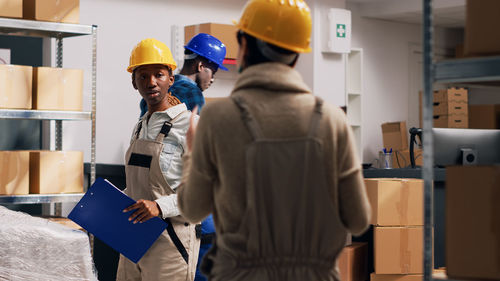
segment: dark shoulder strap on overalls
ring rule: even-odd
[[[156,140],[157,141],[161,142],[167,136],[171,129],[173,125],[172,125],[182,114],[183,113],[179,113],[175,118],[169,121],[165,121],[162,126]],[[142,117],[139,121],[138,125],[137,125],[135,134],[135,138],[138,139],[140,135],[140,131],[142,130],[142,124],[144,117]]]
[[[319,97],[315,96],[315,105],[313,113],[311,119],[310,127],[308,135],[310,137],[315,136],[319,126],[319,121],[321,120],[322,114],[322,110],[323,100]]]
[[[242,119],[245,124],[250,132],[251,135],[254,140],[262,137],[262,132],[259,126],[251,114],[248,108],[248,106],[244,100],[244,99],[239,96],[233,96],[235,95],[231,96],[231,97],[240,110]]]

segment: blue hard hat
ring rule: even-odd
[[[226,48],[224,44],[218,39],[208,34],[203,33],[199,33],[192,38],[184,48],[187,49],[197,54],[206,58],[217,65],[221,69],[227,71],[228,69],[223,66],[223,61],[225,57],[226,53]]]

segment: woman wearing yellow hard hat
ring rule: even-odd
[[[168,47],[162,42],[151,38],[140,41],[132,51],[127,71],[132,72],[132,84],[148,105],[148,111],[135,126],[125,158],[126,186],[125,193],[138,202],[126,208],[123,212],[131,212],[129,219],[135,223],[141,223],[157,216],[165,220],[168,224],[167,228],[136,264],[121,255],[117,272],[117,280],[147,280],[151,281],[164,280],[194,280],[195,271],[200,241],[196,236],[195,225],[189,223],[180,214],[177,204],[176,190],[181,181],[182,157],[187,148],[185,146],[185,134],[189,126],[189,121],[192,113],[186,109],[186,105],[170,94],[169,89],[174,81],[173,71],[177,66]]]
[[[186,157],[186,182],[179,190],[178,197],[181,213],[191,221],[198,221],[213,212],[217,235],[215,246],[205,257],[202,266],[210,280],[339,280],[336,259],[344,247],[348,233],[360,234],[368,228],[370,209],[361,173],[361,165],[355,149],[353,134],[340,107],[326,104],[313,95],[294,67],[300,53],[310,51],[311,35],[311,17],[309,8],[303,0],[249,0],[243,10],[240,20],[236,23],[239,46],[238,63],[241,72],[230,97],[206,105],[199,123],[193,122],[187,134],[188,146],[192,151],[190,157]]]

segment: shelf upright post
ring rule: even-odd
[[[91,186],[95,182],[96,172],[96,81],[97,75],[96,77],[97,65],[97,25],[93,25],[92,28],[92,92],[91,125],[91,149],[90,184]]]
[[[432,130],[433,124],[433,85],[434,77],[433,54],[433,40],[432,5],[432,0],[423,0],[423,54],[423,78],[424,82],[423,107],[423,154],[424,162],[422,174],[424,181],[424,257],[424,281],[432,281],[432,275],[433,264],[432,260],[433,256],[433,221],[433,180],[434,176],[433,171],[433,159],[434,159]]]
[[[62,68],[63,64],[63,39],[61,35],[60,35],[56,37],[56,67],[61,68]],[[56,120],[55,123],[55,150],[62,150],[62,121],[60,120]]]
[[[56,38],[56,67],[61,68],[62,68],[63,64],[63,37],[59,34]],[[62,150],[62,121],[60,120],[56,120],[55,123],[55,150],[60,151]],[[54,215],[57,216],[62,216],[62,203],[54,203]]]

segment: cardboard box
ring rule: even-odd
[[[30,151],[30,186],[29,190],[31,194],[46,194],[69,193],[79,193],[83,192],[83,153],[80,151]]]
[[[70,23],[79,24],[79,0],[23,0],[23,18],[26,19],[53,22]]]
[[[464,49],[465,55],[493,55],[500,54],[500,33],[496,32],[496,27],[500,26],[500,1],[496,0],[468,0],[466,4],[466,19],[464,33]]]
[[[0,151],[0,195],[24,195],[29,194],[29,151]]]
[[[452,87],[445,90],[439,90],[434,92],[433,102],[461,102],[468,103],[468,90],[464,88],[456,88]]]
[[[393,157],[392,155],[393,163],[393,168],[404,168],[411,167],[410,153],[409,149],[405,150],[400,150],[393,152]],[[418,166],[422,166],[423,164],[423,153],[422,149],[420,149],[414,148],[415,165]]]
[[[396,150],[401,150],[408,149],[408,138],[407,136],[408,132],[406,128],[406,121],[400,122],[394,122],[386,123],[382,124],[383,145],[388,151],[389,149]]]
[[[366,281],[368,278],[368,243],[354,242],[353,244],[344,248],[340,254],[337,260],[337,264],[339,269],[340,276],[340,280],[345,281]]]
[[[465,279],[491,279],[500,280],[500,165],[494,166],[455,166],[446,168],[446,234],[445,238],[446,244],[446,253],[447,273],[450,278],[458,280]]]
[[[423,227],[419,226],[417,227],[375,227],[374,232],[374,250],[375,256],[374,261],[376,274],[423,274]]]
[[[443,90],[433,91],[433,114],[435,119],[439,119],[439,116],[456,115],[466,115],[467,119],[468,111],[468,90],[464,88],[457,88],[454,87]],[[422,96],[422,92],[420,90],[419,95],[419,115],[420,127],[423,127],[422,120],[422,115],[423,113],[422,108],[423,100]],[[449,126],[448,121],[443,119],[444,117],[438,122],[438,126],[447,126],[443,128],[446,128]],[[451,121],[451,126],[458,125]],[[436,127],[436,122],[434,122],[434,127]],[[460,128],[468,128],[466,127],[457,127]],[[442,123],[445,122],[446,124]]]
[[[82,227],[71,220],[67,218],[61,217],[42,217],[52,222],[54,222],[63,225],[72,229],[78,230],[85,231]]]
[[[215,37],[221,41],[226,47],[226,59],[236,59],[238,52],[238,43],[236,39],[237,28],[233,25],[222,24],[212,23],[206,23],[202,24],[185,26],[184,30],[185,38],[185,45],[190,41],[192,37],[200,33],[204,33],[209,34]]]
[[[32,91],[32,74],[33,68],[30,66],[8,65],[0,65],[0,108],[19,109],[31,109],[32,101],[31,93]]]
[[[44,110],[57,110],[82,111],[83,105],[83,70],[79,69],[70,69],[46,67],[35,67],[33,70],[33,109]]]
[[[434,116],[434,127],[439,128],[468,128],[468,115],[460,114],[456,114],[452,115],[442,115]]]
[[[371,273],[370,276],[370,281],[423,281],[423,274],[379,274]]]
[[[23,0],[0,0],[0,17],[18,18],[22,18],[23,14]]]
[[[467,115],[468,113],[468,106],[467,102],[459,101],[451,101],[449,102],[438,102],[434,103],[433,108],[433,114],[436,115]]]
[[[423,180],[419,179],[378,178],[368,178],[364,180],[368,196],[372,210],[372,215],[371,224],[378,226],[421,226],[424,224],[423,213]]]
[[[480,129],[500,129],[500,104],[493,104],[489,105],[469,105],[469,128]]]

